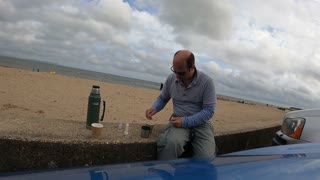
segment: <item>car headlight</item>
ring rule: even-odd
[[[303,118],[288,118],[284,119],[281,129],[282,132],[288,136],[292,138],[299,139],[300,139],[301,134],[305,124],[305,119]]]

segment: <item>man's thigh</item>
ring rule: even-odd
[[[199,158],[210,158],[215,156],[216,154],[216,147],[214,138],[213,127],[211,123],[204,123],[206,124],[202,124],[193,128],[192,129],[194,137],[193,136],[192,142],[194,157]]]
[[[186,128],[177,128],[171,125],[173,124],[169,123],[166,128],[163,134],[160,135],[157,142],[158,146],[164,146],[169,142],[180,142],[185,143],[189,141],[190,131],[190,129]]]

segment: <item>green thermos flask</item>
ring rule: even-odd
[[[91,92],[89,96],[88,102],[87,117],[86,127],[87,129],[91,129],[91,124],[93,123],[97,123],[99,122],[100,104],[101,100],[100,93],[100,87],[94,85],[92,88]],[[102,121],[104,117],[105,111],[105,101],[103,101],[103,113],[101,118],[100,121]]]

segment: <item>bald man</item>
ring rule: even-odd
[[[176,159],[181,156],[184,151],[184,147],[189,140],[192,143],[193,157],[198,158],[210,158],[215,157],[215,143],[213,131],[213,126],[210,120],[214,114],[216,102],[216,97],[214,84],[212,79],[202,72],[196,69],[195,64],[195,59],[193,53],[187,50],[181,50],[176,52],[173,58],[173,65],[171,69],[173,73],[168,77],[163,86],[163,89],[151,108],[147,109],[145,113],[147,119],[152,120],[152,116],[163,109],[170,99],[172,99],[173,105],[173,113],[163,134],[160,135],[157,142],[158,160],[167,160]]]

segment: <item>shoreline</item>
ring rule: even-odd
[[[123,85],[131,86],[135,87],[148,89],[155,90],[159,90],[161,83],[162,82],[157,83],[159,84],[159,88],[156,88],[156,86],[157,82],[143,80],[127,77],[99,72],[96,72],[88,70],[81,69],[65,66],[64,66],[57,64],[52,64],[54,65],[81,71],[88,71],[91,73],[101,73],[101,75],[105,74],[106,75],[110,75],[116,77],[124,78],[128,78],[129,80],[140,81],[140,86],[135,83],[131,83],[131,85],[123,83],[117,82],[109,82],[110,78],[109,77],[105,78],[109,80],[109,81],[102,81],[100,82],[113,83]],[[279,108],[281,110],[285,111],[291,109],[298,109],[300,108],[288,107],[280,106],[278,105],[265,103],[252,100],[248,100],[243,98],[239,98],[226,95],[223,95],[217,94],[217,99],[231,101],[240,103],[251,104],[263,105],[275,107]],[[66,74],[61,74],[59,75],[61,75],[69,77],[79,78],[83,79],[99,81],[101,80],[96,80],[93,78],[90,79],[89,77],[85,78],[86,77],[78,77],[74,75]],[[26,68],[21,68],[4,65],[0,65],[0,67],[10,68],[24,70],[28,71],[28,69]],[[58,73],[53,70],[49,71],[41,71],[39,72],[45,73],[49,73],[54,72],[54,74]],[[31,69],[29,70],[33,72],[36,70],[34,68],[33,71]],[[40,63],[47,64],[46,62],[40,62],[39,60]],[[22,61],[24,60],[19,60]]]

